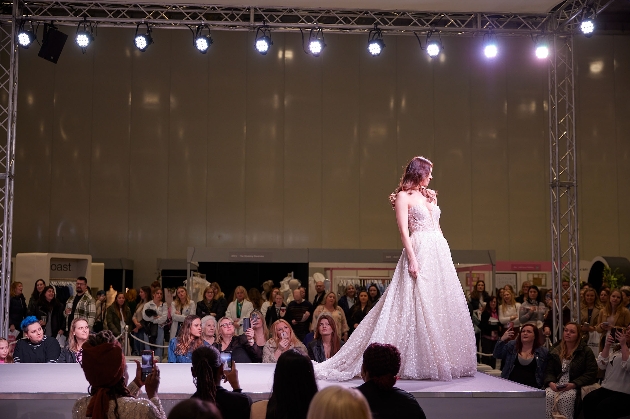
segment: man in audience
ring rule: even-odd
[[[88,293],[87,280],[85,277],[78,277],[75,284],[76,295],[68,299],[66,303],[65,315],[67,320],[66,325],[66,334],[74,318],[81,318],[86,320],[91,331],[92,331],[96,316],[96,306],[94,298]]]
[[[294,289],[293,294],[294,300],[289,303],[286,311],[285,320],[290,323],[297,338],[302,342],[308,333],[310,324],[309,320],[313,311],[313,306],[307,301],[303,299],[300,289]]]
[[[521,291],[519,295],[515,300],[517,302],[521,304],[523,304],[525,298],[527,297],[529,289],[531,285],[531,283],[527,281],[523,281],[522,287]]]
[[[368,346],[363,355],[363,363],[361,371],[361,375],[365,383],[357,388],[365,397],[369,404],[373,419],[395,419],[399,418],[412,419],[426,419],[424,412],[414,397],[409,393],[394,386],[401,364],[401,358],[400,353],[396,347],[388,344],[373,343]]]
[[[325,294],[325,286],[323,281],[317,281],[315,285],[316,294],[313,301],[313,304],[312,304],[314,308],[318,307],[323,301]]]

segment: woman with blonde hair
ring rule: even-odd
[[[216,310],[216,314],[214,317],[217,319],[224,317],[227,310],[228,304],[227,299],[226,301],[225,295],[221,290],[220,286],[217,282],[213,282],[210,286],[214,289],[214,299],[217,303]]]
[[[256,362],[255,359],[261,359],[262,353],[254,343],[250,343],[247,335],[244,334],[239,336],[236,335],[234,325],[230,318],[224,317],[218,321],[218,326],[216,334],[216,338],[213,346],[221,352],[231,352],[233,361],[237,363],[249,363]]]
[[[259,310],[254,310],[250,315],[250,321],[251,327],[245,331],[243,336],[247,339],[247,344],[252,348],[248,352],[252,362],[261,363],[262,359],[263,350],[270,332],[268,330],[262,314]]]
[[[509,327],[509,323],[512,322],[512,326],[516,333],[518,333],[518,329],[520,326],[519,317],[518,315],[521,304],[515,301],[514,292],[510,289],[504,287],[504,292],[500,307],[499,308],[499,321],[506,329]]]
[[[610,292],[608,302],[599,313],[596,330],[604,335],[602,341],[601,347],[603,348],[603,343],[606,337],[605,334],[615,327],[626,327],[630,322],[630,311],[622,305],[622,294],[619,289],[615,289]]]
[[[349,329],[346,317],[342,308],[338,306],[336,294],[332,291],[327,293],[322,302],[313,312],[313,318],[311,326],[311,330],[315,332],[318,323],[318,319],[321,315],[325,314],[331,317],[335,323],[337,332],[344,341],[348,339],[348,333]]]
[[[173,322],[170,331],[171,339],[177,337],[182,324],[188,315],[196,315],[196,302],[191,300],[185,287],[181,286],[177,288],[175,297],[171,304],[171,315]]]
[[[68,347],[62,348],[57,363],[80,363],[82,360],[82,345],[88,340],[90,332],[88,324],[86,320],[82,318],[75,318],[72,322],[70,328],[68,340]]]
[[[9,343],[7,339],[3,337],[0,337],[0,364],[11,363],[13,363],[13,358],[11,354],[10,353]]]
[[[372,415],[367,401],[360,391],[352,388],[347,388],[336,385],[332,385],[325,388],[316,393],[311,402],[306,419],[372,419]],[[395,410],[395,405],[391,407]]]
[[[280,319],[273,324],[270,331],[272,337],[267,341],[263,349],[263,363],[276,363],[280,355],[290,349],[294,349],[308,357],[308,352],[305,346],[297,338],[288,322],[282,319]]]
[[[240,335],[243,334],[242,319],[249,317],[254,308],[254,306],[248,298],[247,290],[242,286],[236,286],[234,293],[234,299],[228,306],[225,317],[232,319],[234,326],[236,335]]]

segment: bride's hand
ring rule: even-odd
[[[409,263],[408,268],[410,276],[415,279],[417,278],[418,270],[418,264],[416,260],[414,259],[412,260],[410,260]]]

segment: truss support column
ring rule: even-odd
[[[9,325],[9,310],[11,271],[14,183],[15,143],[18,76],[18,53],[16,39],[16,22],[19,15],[18,0],[14,0],[11,20],[0,21],[0,135],[6,134],[6,143],[0,145],[0,205],[2,209],[2,218],[0,226],[0,236],[2,247],[2,252],[0,270],[0,335],[7,336]],[[15,325],[17,329],[20,325]]]
[[[573,43],[573,36],[569,34],[555,34],[553,40],[553,51],[549,65],[549,133],[550,155],[550,198],[552,274],[553,322],[552,338],[554,342],[561,338],[563,326],[563,312],[568,310],[571,320],[579,322],[580,313],[579,306],[579,264],[577,190],[577,160],[575,134],[575,113]],[[565,290],[562,285],[563,279],[569,281],[569,287]]]

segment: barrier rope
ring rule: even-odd
[[[147,345],[154,347],[161,348],[167,348],[170,346],[166,345],[167,346],[154,344],[147,342],[137,337],[132,334],[129,334],[132,338]]]

